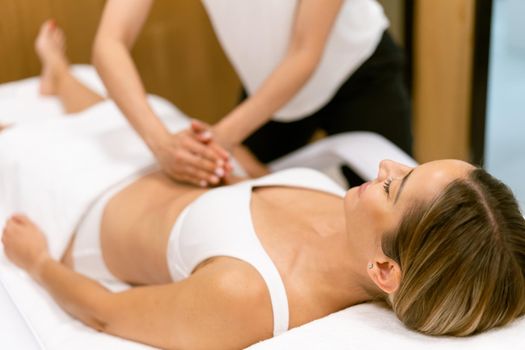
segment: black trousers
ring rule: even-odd
[[[371,131],[383,135],[409,154],[412,154],[411,111],[411,105],[404,81],[404,56],[402,51],[394,42],[388,32],[385,32],[373,55],[358,68],[340,88],[330,102],[313,114],[297,121],[287,123],[283,122],[270,121],[245,140],[244,144],[251,150],[260,161],[267,163],[306,145],[311,139],[316,130],[322,129],[329,135],[350,131]],[[343,169],[344,174],[353,186],[362,182],[350,169]],[[242,98],[247,98],[244,91]]]

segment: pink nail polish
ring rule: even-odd
[[[223,177],[225,173],[223,168],[216,168],[215,171],[215,175],[216,175],[220,178],[222,178]]]

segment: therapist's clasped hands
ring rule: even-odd
[[[264,125],[302,89],[316,70],[321,60],[330,33],[342,6],[344,0],[303,0],[299,2],[288,47],[282,59],[248,98],[232,110],[211,128],[196,122],[187,130],[172,134],[166,129],[149,104],[143,84],[130,54],[131,49],[148,16],[154,0],[108,0],[106,5],[93,47],[93,62],[107,89],[112,98],[134,128],[154,154],[165,173],[174,179],[204,187],[225,182],[232,168],[228,152],[237,151],[245,140]]]
[[[193,120],[189,128],[174,134],[165,132],[157,136],[151,148],[161,167],[167,175],[176,180],[194,184],[198,186],[203,187],[218,185],[222,181],[224,177],[229,175],[232,170],[232,165],[230,161],[230,154],[213,139],[211,130],[206,124],[196,120]]]

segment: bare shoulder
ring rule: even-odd
[[[106,332],[137,341],[164,348],[191,349],[228,349],[243,348],[272,336],[273,324],[273,315],[270,298],[264,281],[257,271],[248,264],[237,259],[218,257],[200,268],[186,280],[165,285],[138,287],[114,296],[106,311],[108,315],[104,320]]]
[[[259,273],[251,266],[245,262],[231,258],[219,257],[209,264],[198,270],[190,277],[193,291],[196,296],[202,293],[199,299],[201,303],[196,309],[202,315],[207,315],[203,320],[208,324],[206,328],[214,332],[202,334],[202,336],[209,338],[203,341],[203,348],[210,348],[217,345],[218,340],[226,348],[244,348],[256,342],[272,337],[273,331],[273,314],[270,297],[265,283]]]
[[[257,323],[257,329],[263,328],[271,337],[273,326],[273,313],[269,293],[265,282],[262,277],[256,269],[247,263],[233,258],[219,257],[214,260],[214,262],[206,266],[192,275],[195,284],[208,286],[208,297],[222,300],[222,304],[225,308],[224,312],[228,312],[236,317],[243,325],[244,317],[252,323]]]

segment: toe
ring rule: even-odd
[[[30,223],[29,219],[25,215],[20,213],[16,213],[10,218],[12,219],[14,223],[21,224],[25,224]]]

